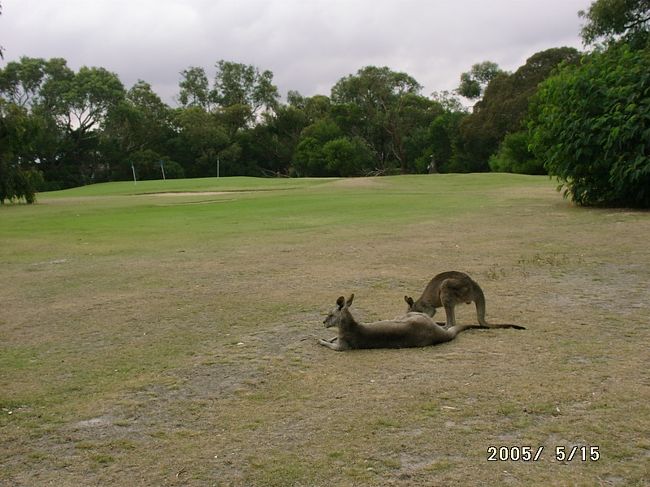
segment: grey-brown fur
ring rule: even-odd
[[[420,312],[434,317],[437,308],[444,307],[446,315],[446,326],[451,327],[455,325],[455,318],[454,309],[457,304],[475,302],[479,324],[487,328],[501,327],[488,324],[485,318],[486,308],[484,293],[479,285],[465,273],[456,271],[448,271],[436,275],[428,284],[419,299],[415,301],[409,296],[403,297],[408,305],[407,312]],[[508,327],[517,327],[515,324]]]
[[[343,296],[339,297],[333,310],[329,313],[324,322],[326,328],[338,326],[338,336],[331,340],[320,339],[318,343],[336,351],[341,351],[353,349],[422,347],[446,342],[454,339],[458,333],[471,328],[484,328],[480,325],[458,325],[447,328],[437,325],[428,315],[417,312],[411,312],[399,318],[366,324],[357,322],[349,310],[355,295],[353,293],[347,301]],[[502,327],[510,327],[508,324]]]

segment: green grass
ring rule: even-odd
[[[444,218],[461,214],[501,200],[500,190],[521,184],[521,179],[515,177],[507,187],[500,179],[487,177],[481,197],[474,197],[470,191],[477,185],[473,176],[448,176],[439,190],[414,177],[392,178],[391,183],[372,189],[345,188],[332,190],[332,185],[316,180],[300,184],[287,179],[277,180],[258,180],[251,178],[233,178],[199,180],[203,186],[193,180],[172,181],[174,190],[218,191],[234,189],[254,191],[247,194],[182,197],[178,196],[144,197],[131,195],[132,183],[100,184],[77,189],[39,195],[38,212],[26,207],[7,208],[3,213],[3,234],[15,243],[9,248],[11,260],[32,259],[65,259],[65,255],[82,253],[100,255],[139,251],[148,255],[159,250],[217,241],[227,245],[249,238],[279,236],[290,239],[314,232],[350,229],[360,225],[365,227],[412,223],[424,218]],[[172,191],[159,182],[145,181],[147,191]],[[89,196],[66,204],[65,197]],[[92,198],[103,194],[125,196],[98,199]]]
[[[327,179],[265,179],[241,177],[230,177],[228,178],[207,178],[185,179],[156,180],[150,181],[101,183],[60,191],[41,194],[40,196],[47,198],[88,197],[98,197],[128,195],[138,195],[168,192],[198,192],[221,191],[262,191],[305,188],[327,182]]]
[[[0,450],[2,484],[119,485],[442,485],[468,484],[555,485],[642,485],[648,458],[648,388],[644,355],[650,333],[647,317],[649,213],[577,208],[561,198],[548,178],[497,174],[310,180],[235,178],[110,183],[39,195],[36,205],[11,204],[0,207]],[[404,294],[418,294],[435,273],[453,269],[467,271],[485,288],[490,321],[524,323],[527,331],[478,330],[464,333],[453,342],[428,349],[333,352],[316,344],[316,337],[333,334],[322,328],[323,316],[339,295],[355,292],[354,314],[368,321],[402,314]],[[488,445],[554,445],[571,443],[602,444],[602,458],[598,463],[558,465],[548,455],[538,465],[494,464],[485,460]],[[473,307],[461,307],[457,313],[461,322],[475,319]]]

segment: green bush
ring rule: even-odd
[[[559,73],[542,84],[531,106],[531,146],[535,156],[544,161],[548,173],[557,177],[573,200],[581,205],[649,208],[650,204],[650,47],[634,50],[622,43],[585,57],[579,66],[566,66]]]
[[[33,204],[36,200],[36,188],[43,183],[43,178],[42,173],[34,169],[26,169],[8,164],[0,160],[0,204],[4,204],[5,200],[10,202],[24,199],[26,203]]]
[[[542,163],[534,155],[529,149],[529,139],[527,131],[520,131],[506,135],[499,148],[498,152],[489,158],[489,165],[491,170],[495,172],[504,172],[537,175],[547,173]]]
[[[323,151],[328,169],[343,177],[353,176],[361,174],[362,170],[371,167],[373,161],[372,155],[367,147],[360,138],[355,138],[341,137],[326,143],[323,147]]]

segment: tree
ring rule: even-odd
[[[460,172],[464,168],[455,166],[455,156],[454,152],[457,145],[460,123],[469,115],[463,110],[447,110],[432,121],[427,128],[427,139],[430,147],[430,151],[422,156],[419,161],[419,166],[420,172],[425,172],[432,159],[435,161],[438,172]]]
[[[10,62],[0,73],[0,96],[8,103],[25,109],[28,116],[42,129],[34,134],[33,157],[24,163],[37,164],[50,184],[49,189],[58,189],[102,179],[107,175],[98,152],[99,133],[110,112],[124,98],[124,89],[118,77],[104,69],[83,67],[76,73],[70,69],[64,59],[55,58],[48,60],[23,57],[19,62]]]
[[[304,129],[295,151],[293,165],[297,174],[301,176],[339,176],[344,177],[360,175],[371,170],[374,163],[372,152],[367,146],[365,141],[359,137],[345,135],[339,126],[329,118],[322,118]]]
[[[24,118],[29,120],[29,125],[34,128],[29,139],[25,138],[18,139],[25,145],[18,150],[15,146],[13,153],[20,153],[21,167],[38,167],[50,181],[64,177],[61,170],[56,177],[50,172],[54,165],[64,166],[64,149],[71,144],[57,122],[54,107],[62,105],[62,99],[69,89],[71,81],[74,77],[74,72],[67,67],[65,60],[57,59],[46,60],[23,57],[19,62],[10,62],[0,72],[0,97],[6,104],[6,109],[11,111],[10,107],[19,108],[24,114]],[[56,190],[61,187],[61,183],[53,183]],[[74,176],[67,175],[64,179],[69,180]]]
[[[164,179],[171,179],[182,178],[185,174],[181,165],[174,161],[170,160],[170,158],[150,149],[145,149],[134,152],[131,156],[129,163],[132,164],[139,180],[148,180],[163,179],[162,173],[164,169]]]
[[[294,153],[299,142],[302,131],[309,125],[310,121],[304,109],[290,103],[286,105],[280,105],[271,113],[267,113],[263,115],[264,122],[239,135],[239,140],[244,152],[242,158],[253,162],[262,173],[278,175],[288,175],[292,173],[292,162]]]
[[[239,168],[248,174],[261,175],[286,175],[307,174],[305,165],[300,166],[301,162],[305,162],[303,151],[302,158],[298,163],[299,171],[294,165],[296,150],[303,134],[304,129],[324,119],[332,122],[332,109],[330,100],[327,96],[318,95],[311,97],[305,97],[296,91],[289,91],[287,104],[279,104],[274,110],[262,112],[259,117],[259,122],[254,126],[236,133],[235,137],[242,150]],[[310,129],[306,133],[314,130]],[[322,142],[320,146],[326,143]]]
[[[358,137],[349,138],[347,137],[339,137],[328,142],[323,146],[322,150],[326,163],[327,169],[339,176],[344,177],[355,176],[361,174],[372,166],[372,154],[368,149],[364,141]]]
[[[279,95],[277,88],[272,82],[273,76],[272,72],[268,70],[261,72],[253,66],[221,60],[217,64],[217,72],[215,78],[214,85],[210,98],[220,106],[225,108],[239,105],[248,107],[250,113],[247,122],[252,122],[261,110],[272,110],[276,108]]]
[[[130,90],[126,94],[125,101],[138,110],[143,118],[145,123],[140,128],[141,132],[141,145],[152,144],[161,145],[170,134],[171,128],[171,110],[152,89],[150,84],[142,80],[138,80]]]
[[[429,128],[436,118],[442,116],[445,112],[444,108],[436,101],[417,95],[407,95],[401,115],[397,121],[397,127],[404,135],[396,140],[401,144],[396,146],[397,151],[396,158],[400,161],[405,161],[408,172],[425,172],[428,165],[431,161],[431,154],[437,149],[431,141]]]
[[[58,100],[53,100],[53,112],[61,124],[68,133],[77,133],[81,137],[98,127],[107,115],[109,110],[115,106],[123,99],[125,94],[123,85],[117,76],[103,68],[87,67],[81,67],[72,79],[63,81],[62,95]]]
[[[215,174],[217,163],[223,162],[224,170],[219,173],[232,175],[241,174],[256,175],[260,172],[254,161],[266,160],[257,146],[272,144],[264,130],[257,127],[278,107],[279,94],[272,82],[273,75],[269,70],[261,72],[254,66],[220,60],[216,65],[216,72],[212,88],[203,68],[191,67],[181,73],[179,100],[183,105],[176,118],[177,136],[173,138],[173,151],[189,176],[209,176]],[[262,138],[254,141],[251,137],[251,131],[255,131]]]
[[[126,94],[125,98],[116,105],[109,113],[102,125],[100,151],[106,164],[110,169],[110,178],[127,179],[131,174],[132,155],[137,152],[150,151],[147,153],[166,153],[170,148],[168,142],[176,136],[173,129],[172,111],[159,97],[146,82],[139,80]],[[158,162],[165,157],[160,156]]]
[[[55,160],[48,161],[48,169],[63,176],[63,186],[85,184],[108,179],[108,171],[97,149],[100,142],[100,130],[110,111],[116,108],[125,97],[125,90],[118,76],[103,68],[91,67],[81,67],[77,73],[58,79],[47,80],[43,88],[45,95],[42,108],[56,123],[63,137],[58,156]]]
[[[625,43],[613,44],[604,52],[597,51],[584,58],[579,66],[569,65],[543,83],[531,106],[531,144],[534,154],[543,161],[550,174],[558,178],[568,195],[579,205],[633,207],[650,208],[650,73],[650,49],[635,50]]]
[[[11,103],[7,103],[0,99],[0,204],[9,201],[14,201],[23,199],[28,203],[34,203],[37,188],[42,182],[42,174],[30,166],[32,146],[38,127],[24,108]]]
[[[456,91],[460,95],[470,99],[476,99],[481,97],[486,86],[491,81],[504,71],[499,68],[498,64],[490,61],[486,61],[472,65],[471,71],[462,73],[460,77],[461,82]]]
[[[211,99],[208,79],[204,69],[199,67],[191,67],[181,72],[182,79],[179,83],[180,90],[179,97],[180,103],[185,107],[200,107],[207,111],[211,110]]]
[[[10,202],[24,199],[26,203],[31,204],[36,203],[36,189],[38,185],[42,183],[42,174],[34,169],[23,169],[19,167],[13,166],[0,156],[0,205],[4,204],[5,200]]]
[[[600,39],[611,41],[624,37],[631,39],[639,36],[646,37],[650,20],[650,0],[595,0],[587,11],[579,10],[579,16],[587,20],[582,28],[581,35],[585,44],[593,44]]]
[[[4,59],[4,49],[0,44],[0,59]],[[0,3],[0,16],[2,13],[2,6]]]
[[[403,174],[408,171],[408,161],[405,151],[405,139],[413,118],[409,116],[413,105],[417,104],[416,98],[422,88],[415,79],[405,73],[391,71],[388,67],[367,66],[358,71],[356,75],[350,75],[339,80],[333,88],[331,98],[335,105],[335,115],[349,135],[361,137],[372,151],[380,170],[390,169],[394,160]]]
[[[332,104],[329,97],[322,95],[315,95],[311,97],[304,97],[295,91],[289,91],[288,96],[288,102],[290,107],[301,110],[309,123],[313,123],[320,119],[328,117],[332,115]]]
[[[500,145],[498,152],[490,157],[489,164],[491,171],[498,172],[506,172],[524,174],[547,174],[542,162],[534,156],[529,147],[529,137],[527,131],[522,130],[507,134]]]
[[[328,167],[328,161],[324,149],[325,145],[331,141],[343,137],[343,133],[341,129],[334,121],[329,118],[324,118],[317,121],[303,130],[294,154],[293,166],[299,176],[332,176],[336,175],[332,168]]]
[[[226,150],[231,142],[225,129],[219,122],[216,116],[198,107],[179,109],[176,114],[176,122],[179,134],[177,143],[188,151],[184,160],[176,159],[184,165],[185,174],[190,177],[204,177],[216,175],[217,161],[222,151]]]
[[[273,75],[269,70],[261,72],[254,66],[220,60],[216,65],[217,69],[212,88],[203,68],[191,67],[181,73],[179,100],[184,106],[177,116],[179,136],[174,138],[174,151],[189,175],[213,175],[218,160],[225,163],[227,174],[259,174],[259,170],[248,157],[259,160],[264,159],[255,144],[261,145],[261,141],[252,141],[249,131],[263,132],[256,127],[278,108],[278,90],[272,82]],[[194,127],[194,123],[205,125]]]
[[[573,48],[564,47],[548,49],[535,54],[527,59],[526,63],[511,74],[503,73],[498,75],[487,85],[482,99],[475,104],[472,114],[464,118],[460,124],[452,169],[464,172],[480,172],[489,170],[488,159],[495,153],[506,134],[523,130],[523,121],[528,111],[529,101],[538,88],[538,84],[550,75],[556,67],[562,63],[577,63],[581,54]]]
[[[440,92],[434,91],[431,95],[431,99],[436,102],[439,103],[444,110],[450,112],[458,112],[467,113],[467,110],[458,97],[453,93],[445,90]]]
[[[59,58],[54,58],[47,61],[41,58],[21,57],[19,61],[10,61],[0,72],[0,93],[3,99],[18,106],[23,107],[31,111],[37,107],[44,108],[43,105],[48,104],[47,99],[52,100],[61,94],[54,89],[54,84],[66,80],[70,80],[75,74],[67,67],[66,60]],[[49,105],[54,104],[50,100]]]

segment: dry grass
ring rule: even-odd
[[[647,212],[577,209],[561,199],[547,179],[488,176],[398,178],[337,182],[257,194],[217,195],[206,204],[204,195],[177,196],[170,204],[152,196],[117,196],[79,203],[44,195],[39,206],[0,208],[0,225],[12,229],[0,253],[0,354],[0,483],[8,485],[328,486],[516,485],[646,485],[650,460],[649,361],[650,216]],[[473,330],[449,343],[423,349],[334,352],[316,344],[316,338],[332,335],[320,323],[339,295],[355,292],[354,313],[366,321],[395,316],[404,311],[403,294],[418,294],[435,273],[455,269],[470,273],[486,292],[489,321],[522,323],[528,330]],[[487,462],[487,449],[491,446],[545,446],[538,462]],[[600,446],[599,461],[556,461],[555,446]],[[474,307],[462,306],[457,313],[460,322],[475,320]],[[391,197],[396,209],[376,207]]]

